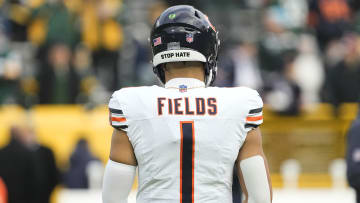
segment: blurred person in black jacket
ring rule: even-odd
[[[49,46],[47,50],[47,58],[41,61],[41,66],[38,73],[39,91],[39,100],[41,104],[68,104],[75,103],[76,98],[78,94],[79,86],[79,79],[77,74],[71,64],[72,53],[71,49],[67,44],[63,43],[56,43]]]
[[[288,51],[290,52],[285,53],[282,59],[284,65],[280,74],[274,72],[266,74],[265,83],[265,101],[269,104],[269,108],[280,115],[294,116],[300,114],[301,103],[301,99],[302,93],[300,88],[295,79],[294,68],[294,62],[296,58],[298,53]]]
[[[34,161],[29,149],[24,146],[22,141],[23,139],[21,129],[18,127],[12,127],[10,131],[10,136],[11,136],[9,144],[0,150],[0,176],[3,180],[6,185],[8,192],[8,203],[37,203],[37,194],[36,190],[38,189],[36,178],[36,169]]]
[[[350,34],[345,37],[342,40],[345,49],[344,52],[344,58],[339,61],[332,66],[328,66],[327,75],[327,79],[326,84],[327,88],[328,98],[330,102],[337,106],[345,102],[357,102],[360,95],[360,46],[360,36],[354,34]]]
[[[356,193],[356,195],[357,203],[360,203],[360,109],[359,107],[358,115],[356,119],[352,124],[348,132],[347,137],[347,151],[346,155],[347,169],[347,178],[350,186],[355,189]]]
[[[56,164],[54,155],[51,149],[38,143],[37,140],[36,135],[33,128],[27,126],[24,127],[22,132],[23,134],[23,142],[26,147],[30,150],[33,156],[33,160],[35,167],[35,176],[37,184],[37,203],[49,203],[51,194],[54,189],[59,182],[59,173]]]
[[[64,177],[64,185],[68,188],[85,189],[89,188],[89,184],[87,170],[88,164],[93,161],[99,161],[92,153],[89,148],[88,143],[86,139],[82,138],[78,142],[70,158],[70,165],[69,169],[65,172]]]

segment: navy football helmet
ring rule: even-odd
[[[152,29],[150,41],[152,49],[153,59],[153,70],[163,84],[165,81],[165,77],[163,68],[161,64],[170,62],[193,61],[199,61],[204,63],[205,73],[205,84],[208,86],[214,82],[217,71],[217,64],[218,50],[220,43],[216,29],[210,22],[207,16],[200,11],[191,6],[185,5],[181,5],[168,8],[158,17]]]

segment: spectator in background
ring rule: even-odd
[[[0,203],[7,203],[7,191],[6,186],[1,177],[0,178]]]
[[[33,157],[33,161],[35,165],[36,181],[38,185],[37,192],[37,203],[50,203],[50,197],[54,189],[59,182],[59,173],[56,164],[54,155],[51,149],[38,143],[36,137],[34,130],[30,127],[24,127],[22,132],[24,137],[23,141],[25,146],[32,152]]]
[[[122,8],[122,1],[106,0],[101,1],[93,0],[89,0],[84,6],[83,11],[81,14],[81,25],[82,35],[81,37],[85,45],[93,51],[93,62],[96,75],[101,85],[105,87],[105,90],[111,92],[118,88],[120,83],[121,78],[119,77],[119,73],[123,65],[124,64],[119,63],[119,51],[123,44],[124,40],[123,26],[118,22],[119,14]]]
[[[96,77],[95,77],[92,65],[91,51],[87,47],[82,44],[78,44],[75,49],[72,60],[72,64],[77,75],[79,79],[79,93],[76,97],[76,103],[85,104],[92,103],[96,104],[100,104],[104,103],[104,99],[108,97],[100,91],[102,87]]]
[[[127,67],[133,70],[135,74],[135,80],[137,84],[151,85],[159,82],[152,72],[152,67],[150,63],[149,64],[151,54],[151,50],[149,46],[148,39],[148,34],[152,26],[156,20],[159,15],[170,6],[166,2],[161,0],[157,0],[153,3],[148,5],[147,18],[144,24],[138,23],[134,26],[132,32],[127,34],[134,39],[129,43],[133,43],[133,45],[126,44],[129,46],[134,46],[135,50],[136,49],[132,59],[133,63],[132,66]],[[132,34],[136,32],[138,34]]]
[[[338,54],[344,45],[342,38],[351,28],[360,33],[360,0],[307,0],[302,1],[288,0],[222,0],[191,0],[171,1],[155,0],[151,5],[138,0],[134,1],[114,0],[53,0],[49,1],[39,0],[26,1],[22,0],[0,1],[0,31],[4,37],[0,36],[0,104],[17,103],[27,107],[37,103],[76,103],[97,104],[104,103],[110,92],[120,87],[156,83],[156,78],[149,74],[152,70],[149,60],[150,52],[146,34],[157,15],[170,5],[185,3],[205,8],[216,18],[219,30],[227,30],[220,35],[223,43],[219,54],[228,54],[229,60],[220,64],[223,68],[219,70],[217,84],[221,86],[238,86],[243,85],[261,89],[268,81],[260,81],[258,67],[263,80],[272,77],[273,73],[283,75],[283,58],[285,53],[299,49],[300,54],[295,61],[294,69],[296,82],[303,92],[304,105],[319,101],[317,94],[324,77],[321,68],[323,63],[326,67],[326,91],[321,91],[322,101],[333,102],[338,99],[329,86],[335,68],[343,59],[345,54]],[[54,62],[47,58],[57,44],[65,45],[70,59],[68,65],[60,71],[54,69]],[[320,55],[314,51],[304,51],[302,33],[308,27],[312,27],[321,50]],[[248,42],[234,49],[234,39],[244,42]],[[251,50],[252,44],[256,44],[255,55]],[[38,53],[36,59],[31,53]]]
[[[19,98],[21,93],[20,84],[22,69],[21,59],[19,53],[18,53],[10,49],[10,43],[1,25],[0,26],[0,104],[9,103],[15,103],[19,102]]]
[[[338,62],[328,67],[327,88],[328,88],[329,100],[332,103],[336,106],[344,102],[357,102],[360,95],[360,37],[357,35],[346,35],[342,40],[344,51],[344,58]]]
[[[36,167],[31,153],[23,144],[23,140],[24,138],[20,128],[18,127],[12,127],[10,131],[10,143],[6,146],[0,150],[0,158],[1,162],[0,167],[0,176],[3,180],[7,187],[8,193],[8,203],[38,203],[37,198],[37,192],[38,184],[36,178]]]
[[[347,177],[349,185],[355,190],[356,194],[356,203],[360,203],[360,107],[359,110],[358,115],[356,119],[352,124],[347,134],[347,150],[346,154],[347,170]]]
[[[51,45],[49,49],[47,60],[43,65],[39,71],[38,75],[39,89],[39,97],[40,103],[45,104],[53,103],[54,104],[64,104],[75,103],[75,100],[78,94],[78,90],[79,84],[78,77],[74,69],[71,65],[71,55],[72,53],[70,48],[68,45],[61,43],[56,43],[58,44]]]
[[[41,24],[42,28],[46,32],[45,37],[43,42],[45,45],[49,45],[54,44],[60,42],[65,44],[71,47],[75,45],[79,39],[79,35],[75,25],[76,21],[75,15],[68,9],[64,3],[64,0],[52,0],[48,1],[37,8],[33,10],[32,14],[33,22],[39,22],[36,20],[42,20],[43,24]]]
[[[0,1],[0,30],[2,33],[6,33],[6,35],[9,34],[9,22],[5,14],[4,9],[4,5],[3,7],[4,1]]]
[[[257,48],[254,44],[250,43],[243,43],[236,46],[227,53],[225,59],[220,62],[222,62],[219,77],[216,82],[218,85],[223,86],[229,87],[234,86],[244,86],[249,87],[255,89],[259,91],[262,90],[263,83],[262,78],[257,59]]]
[[[85,189],[89,188],[89,177],[87,173],[87,169],[90,163],[94,161],[98,161],[98,160],[91,152],[85,139],[80,139],[77,144],[75,149],[72,154],[70,158],[70,165],[69,169],[65,172],[64,177],[64,185],[68,188],[75,188],[79,189],[81,188]]]
[[[264,23],[265,31],[262,36],[258,45],[259,55],[259,63],[261,70],[267,73],[275,72],[282,73],[285,66],[283,58],[286,53],[296,50],[298,43],[298,36],[286,28],[284,22],[284,17],[282,14],[282,9],[279,5],[268,8],[263,18]]]
[[[278,113],[282,115],[298,115],[300,111],[301,105],[301,90],[299,86],[295,80],[294,67],[294,63],[297,53],[295,52],[289,52],[284,55],[283,60],[284,67],[280,69],[283,70],[281,74],[273,73],[268,75],[266,80],[265,91],[265,101],[269,103],[269,108]]]
[[[309,13],[308,22],[310,27],[314,28],[319,46],[319,48],[324,52],[329,42],[333,40],[340,39],[351,27],[351,19],[352,11],[350,6],[348,0],[310,0],[309,5]]]
[[[234,61],[235,69],[234,82],[234,86],[245,86],[260,91],[262,88],[263,83],[261,73],[258,65],[257,56],[257,49],[255,45],[251,43],[244,43],[243,45],[238,47],[232,54],[233,59]]]
[[[323,87],[325,76],[324,66],[317,49],[315,38],[313,36],[306,34],[301,34],[300,37],[300,42],[298,46],[299,55],[295,58],[294,65],[294,79],[301,89],[302,93],[302,101],[305,107],[311,107],[308,109],[311,109],[312,104],[316,104],[320,102],[320,92]]]
[[[5,1],[5,3],[4,7],[6,8],[3,12],[7,13],[9,26],[10,35],[9,35],[12,41],[21,42],[23,42],[27,40],[27,23],[29,22],[31,15],[31,11],[27,4],[29,2],[27,1],[15,0],[11,0],[9,1]]]

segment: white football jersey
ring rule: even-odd
[[[260,125],[263,120],[262,111],[263,103],[258,93],[254,90],[244,87],[230,88],[206,87],[203,82],[195,79],[183,78],[176,78],[167,82],[165,87],[151,86],[124,88],[114,93],[109,103],[111,125],[115,128],[126,131],[135,153],[138,164],[138,188],[137,203],[232,203],[232,188],[233,168],[239,151],[245,140],[248,131]]]

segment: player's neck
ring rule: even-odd
[[[204,71],[203,67],[188,67],[180,68],[182,67],[178,67],[176,68],[172,68],[165,71],[165,80],[166,82],[172,79],[177,78],[192,78],[200,80],[200,81],[204,81]]]

